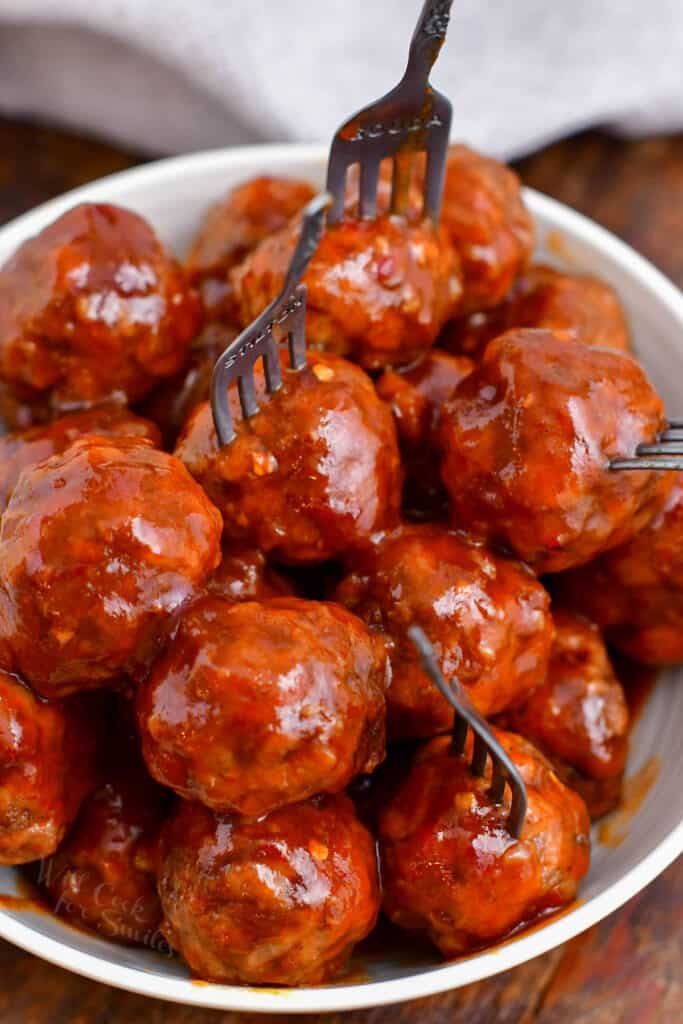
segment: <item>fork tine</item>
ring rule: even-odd
[[[290,316],[290,329],[288,335],[288,345],[291,369],[296,370],[302,369],[306,364],[307,360],[306,351],[305,324],[307,287],[301,284],[297,287],[295,295],[299,302],[297,307]]]
[[[454,722],[451,744],[451,749],[456,756],[464,755],[468,731],[468,722],[456,712]]]
[[[667,429],[676,430],[683,430],[683,420],[669,420]]]
[[[498,804],[502,802],[504,797],[506,782],[505,774],[504,773],[495,759],[493,759],[493,773],[491,785],[489,792],[491,798],[494,803]]]
[[[282,381],[279,356],[277,346],[271,334],[271,337],[265,349],[263,359],[266,382],[266,386],[268,393],[274,393],[281,387]]]
[[[333,198],[328,214],[328,223],[336,223],[342,219],[344,214],[346,179],[349,168],[338,146],[335,139],[332,144],[328,164],[327,173],[326,190]]]
[[[475,733],[474,737],[473,756],[471,764],[471,771],[473,775],[480,777],[484,775],[486,767],[487,757],[487,749],[485,741],[479,734]]]
[[[683,439],[678,440],[663,438],[660,442],[653,444],[645,444],[639,445],[636,451],[637,456],[644,455],[676,455],[683,454]]]
[[[528,808],[528,795],[524,786],[520,787],[511,786],[511,790],[512,794],[511,807],[508,825],[509,831],[515,838],[519,838],[525,821]]]
[[[359,200],[359,215],[361,219],[372,219],[376,216],[377,202],[377,192],[380,169],[380,161],[376,159],[366,161],[360,165]]]
[[[255,382],[253,374],[253,363],[249,370],[238,377],[238,387],[240,403],[244,418],[249,418],[253,416],[260,410],[256,396]]]
[[[230,382],[230,376],[226,358],[227,348],[215,365],[212,377],[211,388],[211,396],[212,412],[216,431],[219,441],[222,445],[230,443],[236,436],[228,395],[228,390]]]
[[[414,152],[400,150],[394,155],[391,197],[391,213],[398,215],[405,215],[409,209],[410,195],[410,189],[414,158]]]
[[[456,712],[456,723],[462,718],[472,729],[475,735],[473,760],[470,768],[474,775],[480,768],[483,749],[484,765],[486,755],[491,757],[493,769],[492,789],[495,797],[500,791],[499,775],[503,774],[512,794],[510,815],[508,823],[509,831],[515,838],[519,838],[525,819],[528,805],[528,796],[525,783],[517,767],[483,718],[475,709],[466,693],[456,680],[452,680],[450,686],[445,680],[436,662],[431,644],[420,627],[413,625],[408,630],[408,634],[420,655],[423,668]]]
[[[437,97],[441,102],[437,103],[435,98],[435,111],[438,115],[442,123],[439,131],[434,130],[429,133],[426,141],[427,157],[424,186],[424,203],[425,213],[437,222],[439,216],[444,188],[452,109],[451,104],[443,97]]]
[[[610,464],[610,469],[615,471],[630,470],[644,470],[679,471],[683,470],[683,456],[673,457],[649,456],[613,460]]]

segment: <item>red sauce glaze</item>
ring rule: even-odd
[[[376,382],[377,393],[391,408],[395,420],[406,478],[404,490],[404,509],[411,518],[433,520],[445,517],[447,509],[447,497],[441,481],[439,469],[439,455],[434,442],[434,431],[443,405],[453,394],[460,381],[473,369],[474,363],[465,356],[452,356],[437,349],[431,349],[418,361],[402,368],[387,368]]]
[[[628,748],[629,713],[624,691],[612,667],[599,628],[582,616],[554,606],[555,639],[545,681],[522,706],[510,710],[504,717],[505,726],[531,740],[551,759],[562,779],[582,794],[592,816],[604,813],[618,801]]]
[[[76,822],[55,856],[41,866],[40,880],[50,896],[54,911],[78,926],[125,944],[162,948],[166,944],[158,930],[162,914],[156,890],[153,850],[167,809],[168,795],[151,780],[134,748],[124,743],[114,750],[116,757],[109,760],[102,784],[87,799]]]
[[[652,442],[665,423],[663,404],[638,364],[625,353],[590,348],[549,330],[523,329],[508,332],[490,343],[480,364],[461,384],[443,411],[437,437],[442,451],[442,477],[450,495],[453,523],[512,550],[540,573],[556,572],[581,564],[637,534],[660,509],[672,484],[670,474],[653,472],[614,472],[609,469],[610,459],[632,455],[640,443]]]
[[[533,221],[523,202],[519,178],[513,171],[500,162],[477,153],[463,145],[452,145],[449,151],[441,216],[441,224],[460,258],[464,280],[464,291],[459,314],[474,312],[495,306],[503,300],[517,276],[530,261],[534,242]]]
[[[675,664],[683,660],[683,472],[674,476],[673,487],[663,508],[635,537],[584,567],[559,578],[558,585],[564,598],[591,617],[604,628],[609,642],[636,660],[653,665]]]
[[[175,638],[138,691],[137,710],[144,755],[153,777],[188,799],[197,799],[213,809],[257,816],[320,792],[338,792],[358,773],[371,771],[384,758],[385,689],[388,681],[385,648],[356,617],[336,605],[289,597],[263,602],[234,603],[207,596],[185,614]]]
[[[5,592],[4,638],[18,670],[43,696],[61,696],[80,689],[110,684],[120,674],[140,676],[154,659],[184,606],[200,589],[220,559],[220,515],[180,462],[141,439],[89,437],[75,441],[66,451],[22,472],[0,524],[0,588]]]
[[[496,735],[522,774],[528,790],[529,810],[518,841],[508,832],[509,793],[500,805],[493,804],[489,795],[490,773],[481,779],[469,773],[469,760],[449,754],[450,737],[439,737],[420,750],[410,774],[381,816],[379,828],[385,914],[398,926],[427,933],[445,956],[452,957],[500,940],[517,927],[574,900],[580,879],[587,873],[590,857],[590,823],[583,800],[560,781],[542,755],[522,737],[495,729]]]
[[[553,635],[549,595],[529,570],[520,563],[492,553],[439,525],[407,525],[382,539],[342,581],[333,596],[386,638],[393,675],[387,697],[390,736],[430,736],[451,727],[453,711],[420,666],[419,656],[406,632],[411,625],[419,625],[432,643],[438,663],[446,678],[456,675],[480,711],[489,716],[525,699],[545,678]]]
[[[108,403],[99,406],[65,415],[47,424],[0,436],[0,512],[6,507],[14,487],[23,469],[36,465],[53,455],[61,453],[77,438],[90,434],[103,436],[148,438],[154,445],[160,442],[159,432],[154,424],[131,413],[126,407],[113,403]]]
[[[489,341],[508,330],[521,327],[542,328],[570,333],[576,340],[588,345],[630,351],[629,329],[617,293],[607,283],[589,275],[563,273],[549,266],[537,265],[529,268],[521,274],[502,303],[494,308],[472,313],[468,317],[457,318],[446,327],[439,342],[451,352],[479,358]]]
[[[201,325],[198,295],[190,289],[181,268],[166,252],[149,225],[134,212],[106,204],[82,204],[65,213],[38,235],[26,241],[0,270],[0,377],[13,388],[27,389],[36,396],[44,394],[55,408],[117,396],[133,401],[142,397],[163,377],[177,373],[184,364],[189,344]]]
[[[308,287],[306,331],[308,345],[345,355],[369,369],[409,362],[431,347],[445,323],[455,315],[463,292],[458,261],[444,231],[427,221],[417,222],[385,214],[373,220],[348,219],[327,228],[302,280]],[[295,220],[281,231],[266,238],[231,275],[240,323],[247,325],[279,294],[300,230],[300,224]]]
[[[180,374],[161,384],[138,410],[155,423],[161,431],[165,445],[169,449],[173,448],[183,428],[194,410],[209,398],[212,373],[217,359],[237,335],[237,328],[216,321],[207,325],[194,340],[190,346],[188,365]]]
[[[0,670],[0,864],[21,864],[48,856],[54,852],[77,813],[84,798],[97,782],[97,742],[101,731],[99,702],[79,697],[50,704],[41,700],[16,676]]]
[[[206,590],[213,596],[232,602],[263,601],[271,598],[296,595],[297,591],[294,583],[267,563],[264,554],[256,549],[235,545],[226,545],[223,549],[221,563],[206,583]]]
[[[339,795],[295,804],[253,822],[213,814],[198,804],[181,803],[163,834],[159,892],[165,916],[162,928],[172,946],[182,953],[192,970],[205,979],[226,983],[289,985],[318,984],[334,977],[347,961],[355,944],[367,935],[375,924],[380,902],[378,874],[374,840],[356,818],[349,798]]]
[[[205,312],[210,319],[232,319],[234,311],[232,290],[228,280],[228,271],[242,260],[265,238],[283,228],[293,216],[299,212],[314,195],[314,190],[309,183],[295,179],[267,176],[262,176],[247,181],[231,190],[224,198],[209,209],[192,243],[186,259],[186,267],[189,277],[199,288]]]
[[[179,441],[175,451],[223,514],[225,537],[258,548],[275,560],[290,564],[322,562],[366,544],[373,533],[396,524],[400,505],[402,476],[395,430],[390,411],[377,396],[370,379],[359,368],[335,355],[310,353],[308,367],[298,373],[287,369],[287,355],[282,354],[283,386],[276,394],[264,397],[262,370],[256,375],[262,410],[246,422],[241,417],[235,389],[230,391],[237,438],[219,450],[209,404],[203,404],[194,412]]]

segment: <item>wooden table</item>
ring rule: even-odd
[[[497,978],[448,994],[394,1007],[338,1016],[346,1024],[397,1024],[418,1021],[422,1024],[656,1024],[679,1024],[683,1019],[683,862],[682,858],[646,890],[618,912],[569,944]],[[554,145],[520,163],[519,168],[526,182],[584,212],[628,241],[683,287],[683,136],[632,142],[617,141],[595,132]],[[0,1024],[109,1024],[200,1024],[220,1021],[243,1024],[251,1015],[227,1014],[173,1006],[120,992],[71,975],[0,942]],[[135,154],[39,126],[0,120],[0,223],[69,188],[139,162]],[[336,1014],[308,1020],[337,1021]]]

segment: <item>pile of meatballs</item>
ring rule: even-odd
[[[52,908],[77,925],[118,941],[157,947],[161,938],[201,978],[230,984],[313,985],[335,978],[382,913],[413,942],[426,937],[448,958],[485,947],[573,901],[590,861],[590,823],[618,804],[629,736],[628,702],[611,660],[615,651],[654,666],[683,660],[683,477],[663,471],[613,472],[608,463],[655,439],[665,422],[663,404],[630,350],[629,332],[617,295],[602,281],[532,263],[534,228],[512,171],[464,146],[451,147],[440,224],[422,218],[419,175],[407,215],[389,212],[390,178],[382,177],[377,218],[357,219],[357,181],[349,178],[345,218],[326,230],[306,273],[308,363],[296,373],[283,355],[283,386],[246,421],[233,394],[236,440],[220,448],[206,396],[215,359],[279,292],[312,189],[307,182],[263,176],[238,186],[207,213],[183,264],[175,260],[136,212],[104,204],[80,204],[23,244],[0,270],[0,405],[7,432],[0,443],[0,864],[33,866]],[[454,712],[424,672],[406,632],[416,624],[426,633],[445,678],[457,678],[520,770],[530,803],[519,839],[509,832],[510,793],[493,802],[490,771],[476,777],[449,742]]]

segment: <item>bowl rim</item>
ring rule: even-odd
[[[627,902],[683,853],[683,820],[653,849],[619,879],[597,895],[528,932],[491,949],[457,961],[392,980],[303,988],[281,989],[220,985],[181,978],[162,978],[154,972],[113,963],[96,954],[83,952],[41,933],[0,908],[0,937],[55,965],[100,982],[139,994],[185,1004],[224,1010],[269,1013],[318,1013],[367,1008],[421,998],[485,979],[519,965],[575,937]],[[288,162],[324,166],[328,151],[323,145],[287,143],[213,149],[159,160],[103,177],[41,204],[0,227],[0,241],[12,248],[79,201],[101,201],[105,191],[107,201],[116,202],[131,189],[155,184],[168,189],[177,181],[212,169],[254,174],[254,165],[270,166],[285,173]],[[527,187],[523,194],[532,214],[550,220],[557,230],[598,250],[623,271],[638,279],[680,324],[683,335],[683,294],[667,277],[631,247],[588,218],[557,201]]]

